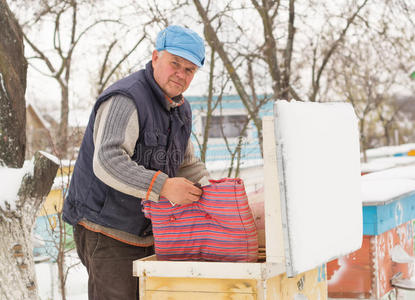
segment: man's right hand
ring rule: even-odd
[[[165,182],[161,190],[160,195],[166,198],[170,201],[175,204],[183,205],[192,203],[199,200],[202,194],[202,190],[194,185],[194,183],[187,179],[183,177],[175,177],[173,178],[168,178]]]

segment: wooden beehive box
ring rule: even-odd
[[[159,299],[199,299],[220,300],[225,299],[290,300],[294,299],[321,300],[327,299],[327,288],[325,263],[333,258],[352,252],[360,247],[362,239],[361,201],[359,196],[360,186],[360,161],[357,120],[350,105],[342,104],[327,104],[277,101],[274,107],[274,116],[263,118],[265,230],[266,250],[265,260],[253,263],[184,262],[158,261],[154,256],[134,262],[134,275],[140,278],[140,300]],[[352,230],[339,225],[349,224],[352,219]],[[341,176],[341,180],[331,180]],[[342,156],[340,161],[336,155]]]
[[[140,281],[140,300],[163,299],[176,300],[191,299],[204,300],[240,299],[271,300],[293,300],[297,294],[298,299],[319,300],[327,299],[326,271],[324,265],[289,278],[285,274],[285,263],[283,233],[279,197],[279,190],[277,174],[277,163],[274,130],[274,123],[272,118],[264,118],[263,124],[264,138],[264,164],[264,175],[266,250],[265,260],[254,263],[194,262],[158,261],[155,256],[135,261],[133,271],[134,276],[138,276]]]
[[[328,282],[328,295],[333,298],[368,299],[381,299],[388,297],[390,293],[394,293],[394,289],[391,283],[391,278],[400,271],[403,278],[410,278],[413,274],[413,265],[405,263],[397,263],[392,261],[392,249],[399,245],[408,255],[412,256],[414,252],[413,231],[413,219],[415,219],[415,191],[386,201],[368,202],[363,203],[364,241],[361,249],[337,260],[332,261],[327,264]]]

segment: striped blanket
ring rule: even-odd
[[[210,180],[210,185],[202,187],[203,193],[199,201],[188,205],[178,205],[172,206],[168,199],[161,197],[159,202],[147,201],[143,202],[145,216],[152,220],[153,231],[155,243],[155,250],[158,260],[184,260],[250,262],[256,261],[258,249],[257,233],[254,220],[250,209],[243,181],[238,178],[226,178],[219,180]]]

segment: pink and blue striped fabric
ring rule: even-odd
[[[155,252],[158,260],[188,260],[211,261],[253,262],[257,260],[258,244],[256,228],[242,179],[236,178],[226,178],[219,180],[210,180],[211,184],[203,187],[203,193],[199,201],[188,205],[173,205],[165,198],[161,197],[159,202],[147,201],[143,202],[145,216],[152,220],[153,231],[155,243]]]

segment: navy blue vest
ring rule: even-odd
[[[184,158],[184,154],[190,137],[191,129],[191,111],[189,103],[185,100],[184,105],[168,110],[165,97],[163,92],[154,80],[151,62],[143,69],[117,82],[104,91],[98,98],[90,117],[74,169],[67,197],[64,203],[63,220],[75,226],[83,217],[97,224],[117,229],[137,235],[142,236],[149,234],[148,229],[151,221],[145,218],[142,211],[141,199],[125,194],[110,187],[97,178],[93,172],[93,155],[94,151],[93,134],[95,116],[100,105],[114,95],[121,94],[133,99],[138,111],[139,127],[139,136],[132,159],[150,170],[160,170],[171,177],[175,176]]]

